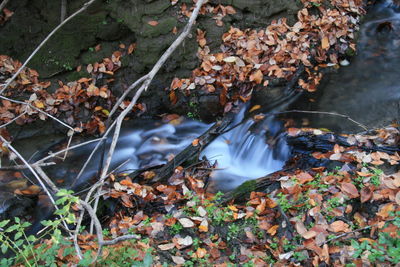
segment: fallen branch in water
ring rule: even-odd
[[[37,47],[30,55],[23,64],[7,82],[3,87],[0,92],[1,95],[18,76],[24,69],[30,61],[44,45],[59,29],[69,21],[79,14],[86,10],[95,0],[91,0],[87,2],[86,2],[82,7],[70,16],[64,20],[46,36],[46,37]]]

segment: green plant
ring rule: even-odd
[[[305,255],[303,252],[294,252],[293,257],[297,260],[295,261],[299,261],[299,262],[304,260],[307,259],[306,253]]]
[[[340,203],[340,199],[336,197],[334,197],[327,200],[328,207],[326,208],[328,212],[332,211],[334,208],[342,206],[342,203]]]
[[[292,243],[288,240],[287,239],[283,239],[282,244],[284,251],[292,251],[296,249],[296,245]]]
[[[278,199],[277,201],[280,206],[282,209],[282,210],[286,212],[287,211],[291,208],[292,208],[292,204],[290,202],[287,198],[287,195],[286,195],[281,192],[277,194]]]
[[[176,222],[176,223],[170,226],[170,227],[171,234],[175,234],[173,235],[180,233],[183,228],[183,226],[178,222]]]
[[[238,235],[240,231],[240,227],[239,225],[234,223],[234,224],[229,225],[228,227],[228,231],[227,240],[231,240],[232,238],[236,238]]]
[[[72,247],[72,243],[63,237],[59,227],[64,221],[69,224],[75,223],[76,219],[74,214],[71,211],[71,207],[78,202],[79,198],[72,196],[73,191],[61,190],[57,193],[58,198],[56,204],[61,207],[54,213],[60,216],[58,219],[42,221],[47,230],[43,232],[41,236],[27,235],[28,226],[32,225],[28,222],[22,222],[20,218],[15,218],[14,223],[10,225],[11,220],[5,220],[0,222],[0,239],[1,243],[0,247],[3,254],[4,254],[11,250],[12,255],[2,259],[0,263],[1,266],[5,266],[18,264],[22,264],[28,266],[56,266],[54,260],[57,256],[61,247],[70,246]],[[50,247],[46,244],[35,245],[44,237],[48,235],[51,236],[52,246]],[[64,250],[65,256],[75,251],[71,250]],[[2,229],[7,226],[7,228]]]
[[[381,232],[378,235],[378,240],[375,242],[371,242],[365,241],[361,243],[354,240],[351,241],[351,244],[355,251],[352,257],[357,258],[362,257],[362,255],[366,255],[371,262],[372,263],[389,261],[393,264],[397,264],[400,260],[400,239],[395,236],[391,236],[389,233]],[[392,223],[398,227],[400,226],[400,211],[395,214],[397,216]],[[400,231],[398,229],[396,235],[400,235]]]

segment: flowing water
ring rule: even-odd
[[[282,128],[279,123],[270,118],[256,122],[250,119],[243,121],[246,109],[244,107],[236,116],[232,123],[226,129],[232,129],[221,135],[203,150],[199,158],[205,157],[216,165],[217,170],[212,172],[212,178],[217,190],[230,190],[247,180],[257,178],[281,169],[289,155],[289,149],[280,133]],[[164,164],[173,159],[175,155],[191,144],[193,140],[205,132],[212,125],[180,118],[165,124],[158,122],[142,124],[138,126],[124,127],[124,131],[119,139],[111,164],[110,169],[116,173],[130,173],[137,170]],[[46,168],[52,177],[56,177],[64,186],[85,187],[90,184],[91,178],[96,176],[100,168],[99,164],[102,160],[102,154],[103,148],[98,151],[91,160],[83,175],[76,182],[75,179],[85,160],[97,143],[93,143],[79,148],[70,153],[66,160],[56,166]],[[107,140],[104,151],[108,151],[111,140]]]

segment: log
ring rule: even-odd
[[[162,182],[168,179],[172,174],[176,167],[181,165],[182,163],[191,159],[195,156],[199,154],[204,147],[205,147],[215,139],[222,133],[223,133],[233,120],[236,115],[232,113],[230,113],[225,116],[219,121],[215,123],[212,127],[199,137],[198,138],[198,145],[195,146],[191,145],[188,146],[182,151],[175,156],[173,160],[170,161],[159,169],[155,171],[156,175],[152,180],[152,182]]]

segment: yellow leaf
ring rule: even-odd
[[[41,101],[37,100],[35,101],[34,102],[34,103],[36,107],[41,109],[44,108],[44,105]]]
[[[329,40],[327,36],[326,36],[322,39],[321,43],[322,47],[322,49],[328,49],[330,47]]]
[[[259,105],[255,105],[248,111],[251,112],[261,108],[261,106]]]

